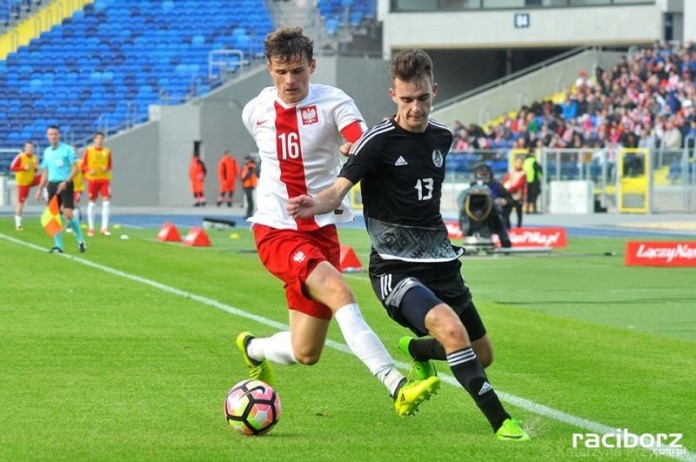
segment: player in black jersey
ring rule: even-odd
[[[343,197],[360,180],[366,226],[372,242],[369,271],[374,290],[391,317],[423,338],[407,340],[402,347],[421,367],[413,374],[421,376],[436,373],[428,364],[431,359],[446,360],[454,376],[468,392],[489,421],[498,440],[525,441],[530,439],[520,424],[505,411],[483,369],[492,362],[492,347],[460,271],[462,251],[450,243],[440,210],[441,189],[445,174],[445,159],[452,142],[452,134],[446,126],[428,117],[438,88],[433,77],[433,64],[427,53],[417,49],[406,49],[397,54],[391,64],[391,97],[397,106],[397,115],[369,129],[351,149],[351,154],[335,183],[314,197],[303,195],[290,200],[288,210],[291,216],[299,219],[330,212],[339,206]]]

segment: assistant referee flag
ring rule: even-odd
[[[62,225],[57,195],[53,197],[49,202],[47,208],[43,212],[41,216],[41,224],[49,235],[53,237],[62,230]]]

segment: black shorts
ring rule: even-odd
[[[424,319],[427,312],[439,302],[447,303],[459,316],[469,335],[471,341],[478,340],[486,334],[486,329],[473,302],[471,293],[461,275],[461,262],[457,259],[451,261],[436,263],[417,263],[383,260],[373,254],[370,264],[370,279],[375,293],[391,318],[403,326],[408,328],[419,336],[429,335],[424,326]],[[406,292],[414,287],[423,287],[432,293],[430,306],[403,306],[400,290]],[[416,310],[405,317],[402,309]]]
[[[535,182],[527,183],[527,202],[530,203],[536,202],[541,192],[541,186],[540,182],[536,181]]]
[[[65,208],[74,209],[74,198],[73,181],[66,182],[66,186],[60,194],[58,194],[58,202],[61,209]],[[51,182],[49,181],[47,185],[48,198],[49,202],[56,194],[58,186],[61,182]]]

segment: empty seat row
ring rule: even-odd
[[[13,114],[21,112],[21,124],[6,124],[6,130],[0,130],[0,148],[29,137],[41,140],[48,120],[59,119],[58,123],[69,129],[71,139],[87,139],[96,128],[105,125],[121,125],[128,119],[142,119],[148,115],[148,105],[176,100],[181,101],[193,94],[201,96],[210,91],[213,83],[207,82],[209,52],[222,48],[237,48],[247,55],[262,52],[263,40],[273,27],[268,11],[255,0],[173,0],[157,1],[125,0],[97,0],[60,24],[36,38],[0,63],[0,114]]]

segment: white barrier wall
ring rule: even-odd
[[[591,181],[571,180],[566,181],[550,181],[549,213],[578,214],[586,214],[594,212],[594,195],[593,190],[594,186]]]
[[[9,198],[10,190],[9,192],[8,182],[9,178],[4,176],[0,176],[0,206],[4,206],[9,205]]]
[[[392,50],[413,47],[441,49],[455,48],[526,48],[550,46],[565,47],[596,45],[631,45],[650,42],[663,37],[663,7],[657,4],[605,6],[574,8],[521,8],[501,10],[483,10],[436,11],[405,13],[388,13],[384,15],[383,52],[388,56]],[[516,15],[522,13],[528,16],[527,27],[516,27]]]

